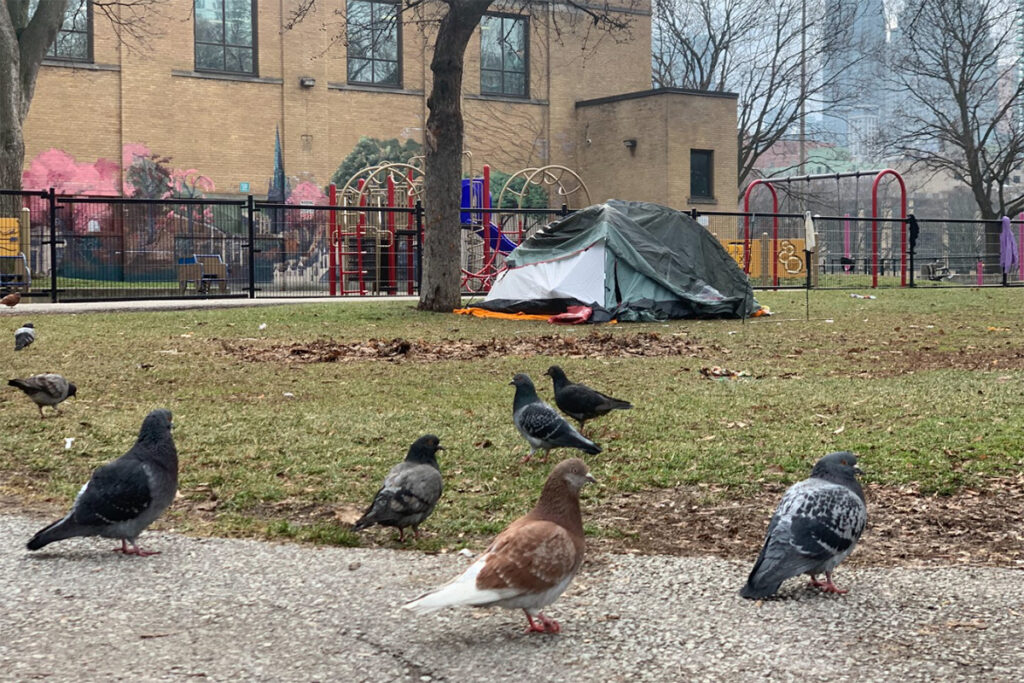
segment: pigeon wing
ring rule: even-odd
[[[100,526],[133,520],[141,515],[153,503],[147,475],[142,465],[134,459],[127,460],[122,458],[98,468],[75,502],[74,518],[77,523],[86,526]]]
[[[574,574],[581,560],[581,554],[568,531],[563,527],[551,521],[524,518],[513,524],[496,538],[487,551],[487,560],[477,577],[476,586],[484,590],[512,589],[517,593],[541,593],[554,588]]]
[[[394,491],[389,506],[395,513],[401,516],[412,514],[430,512],[440,498],[443,486],[440,472],[432,466],[423,464],[399,469],[400,465],[395,467],[385,480],[384,488]]]
[[[68,390],[68,384],[66,379],[59,374],[52,374],[35,375],[19,382],[26,392],[30,390],[35,393],[39,393],[55,400],[65,398]]]
[[[523,435],[534,445],[538,445],[543,448],[564,447],[571,447],[580,449],[590,453],[598,453],[602,450],[592,442],[581,435],[563,418],[552,408],[546,404],[541,402],[528,404],[522,408],[516,416],[516,423]]]

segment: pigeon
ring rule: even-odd
[[[764,545],[740,594],[744,598],[759,599],[774,595],[784,580],[805,573],[811,576],[811,585],[831,593],[847,593],[832,582],[832,570],[850,554],[864,529],[867,517],[865,498],[857,478],[856,455],[847,451],[830,453],[816,463],[809,478],[789,487],[770,521]],[[820,583],[816,577],[823,572],[826,580]]]
[[[527,462],[539,448],[545,451],[544,459],[545,463],[550,449],[558,447],[569,447],[576,448],[590,454],[598,454],[603,450],[593,442],[580,434],[549,405],[539,398],[532,380],[524,372],[515,375],[510,384],[516,387],[513,408],[513,420],[516,427],[523,437],[529,442],[531,449],[529,454],[523,458],[523,462]]]
[[[560,462],[550,473],[536,505],[531,512],[515,521],[496,537],[484,553],[460,575],[450,582],[408,603],[403,607],[422,614],[451,606],[498,607],[524,610],[528,621],[527,632],[560,632],[560,625],[539,611],[553,603],[566,589],[581,565],[585,546],[579,496],[582,487],[595,481],[582,460],[574,458]]]
[[[24,323],[26,324],[15,331],[15,351],[21,350],[33,343],[36,337],[36,332],[32,323]]]
[[[57,406],[66,399],[76,395],[77,387],[58,374],[49,373],[45,374],[34,375],[24,379],[13,379],[8,381],[8,385],[20,389],[36,403],[40,413],[40,418],[44,417],[42,406],[52,406],[54,412],[59,413]]]
[[[114,551],[143,557],[159,553],[144,550],[135,542],[141,532],[166,510],[176,496],[178,476],[178,458],[171,434],[172,418],[169,410],[155,410],[144,419],[136,443],[126,454],[96,469],[89,480],[79,492],[68,515],[35,534],[27,543],[28,550],[37,550],[53,542],[77,536],[97,536],[121,539],[122,545]]]
[[[561,411],[579,422],[579,427],[581,434],[584,428],[585,421],[604,415],[615,409],[625,410],[633,408],[629,402],[614,398],[593,389],[581,383],[571,383],[560,366],[550,366],[545,374],[552,378],[556,404]]]
[[[392,467],[373,501],[353,527],[353,531],[359,531],[374,525],[397,527],[400,533],[399,542],[404,541],[404,528],[411,526],[415,537],[419,538],[418,527],[433,511],[442,493],[443,485],[436,452],[443,449],[437,436],[428,434],[420,437],[410,447],[404,461]]]
[[[14,307],[20,302],[21,298],[21,294],[18,292],[12,292],[0,298],[0,303],[9,307]]]

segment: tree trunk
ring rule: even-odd
[[[424,181],[425,219],[421,289],[418,307],[423,311],[450,312],[461,304],[461,273],[460,262],[461,240],[460,207],[464,124],[461,108],[463,65],[466,46],[492,0],[448,0],[448,11],[440,23],[431,65],[433,81],[427,104],[429,111],[425,134],[425,176]]]

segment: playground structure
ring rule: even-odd
[[[330,211],[325,263],[330,295],[413,294],[419,277],[419,233],[416,220],[423,191],[422,158],[414,158],[408,163],[384,163],[359,170],[339,189],[332,185],[328,195],[329,205],[338,209]],[[590,204],[590,198],[584,183],[573,170],[557,165],[522,169],[511,175],[503,185],[495,203],[491,193],[491,166],[484,164],[478,177],[471,170],[462,182],[461,285],[465,293],[487,292],[508,254],[532,232],[558,214],[566,215],[570,205],[577,208]],[[554,197],[561,210],[527,208],[530,190],[535,187],[543,188],[549,205]]]
[[[806,262],[811,265],[811,286],[820,271],[838,261],[841,273],[855,273],[859,255],[865,265],[865,271],[871,275],[871,287],[878,287],[879,275],[884,275],[886,258],[891,263],[889,273],[899,272],[899,286],[908,285],[909,261],[912,251],[907,232],[907,191],[902,176],[893,169],[756,179],[748,185],[743,194],[743,223],[741,240],[727,244],[727,248],[750,278],[762,278],[767,274],[762,269],[765,263],[770,263],[770,285],[777,288],[782,280],[807,276],[807,269],[793,267],[806,254]],[[792,186],[824,180],[836,182],[836,204],[831,216],[814,215],[816,248],[806,252],[804,240],[795,236],[793,228],[780,235],[780,219],[799,218],[804,214],[781,213],[778,188],[785,188],[787,198],[801,199],[801,209],[812,203],[808,194],[795,191]],[[857,183],[853,201],[859,201],[859,182],[861,177],[873,177],[871,188],[871,215],[868,219],[860,209],[855,216],[848,212],[840,216],[843,206],[839,182],[845,178],[853,178]],[[751,196],[759,185],[768,190],[771,198],[771,232],[763,231],[759,237],[752,233],[752,223],[758,214],[751,211]],[[890,176],[899,187],[899,214],[893,217],[891,210],[880,215],[880,183]],[[842,249],[838,247],[837,231],[833,227],[842,224]],[[864,242],[866,225],[870,225],[870,248]]]

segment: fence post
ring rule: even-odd
[[[567,216],[569,214],[569,210],[566,202],[561,205],[559,216],[563,217]]]
[[[56,225],[56,197],[55,188],[51,187],[47,195],[49,206],[48,217],[50,238],[49,242],[50,252],[51,282],[51,302],[56,304],[58,299],[57,286]]]
[[[247,195],[248,223],[248,258],[248,296],[251,300],[255,298],[255,210],[254,195]]]
[[[423,269],[422,250],[424,235],[424,223],[423,219],[424,213],[422,202],[417,200],[415,206],[415,219],[417,235],[417,241],[416,250],[418,266],[416,274],[417,294],[422,294],[422,273]]]

